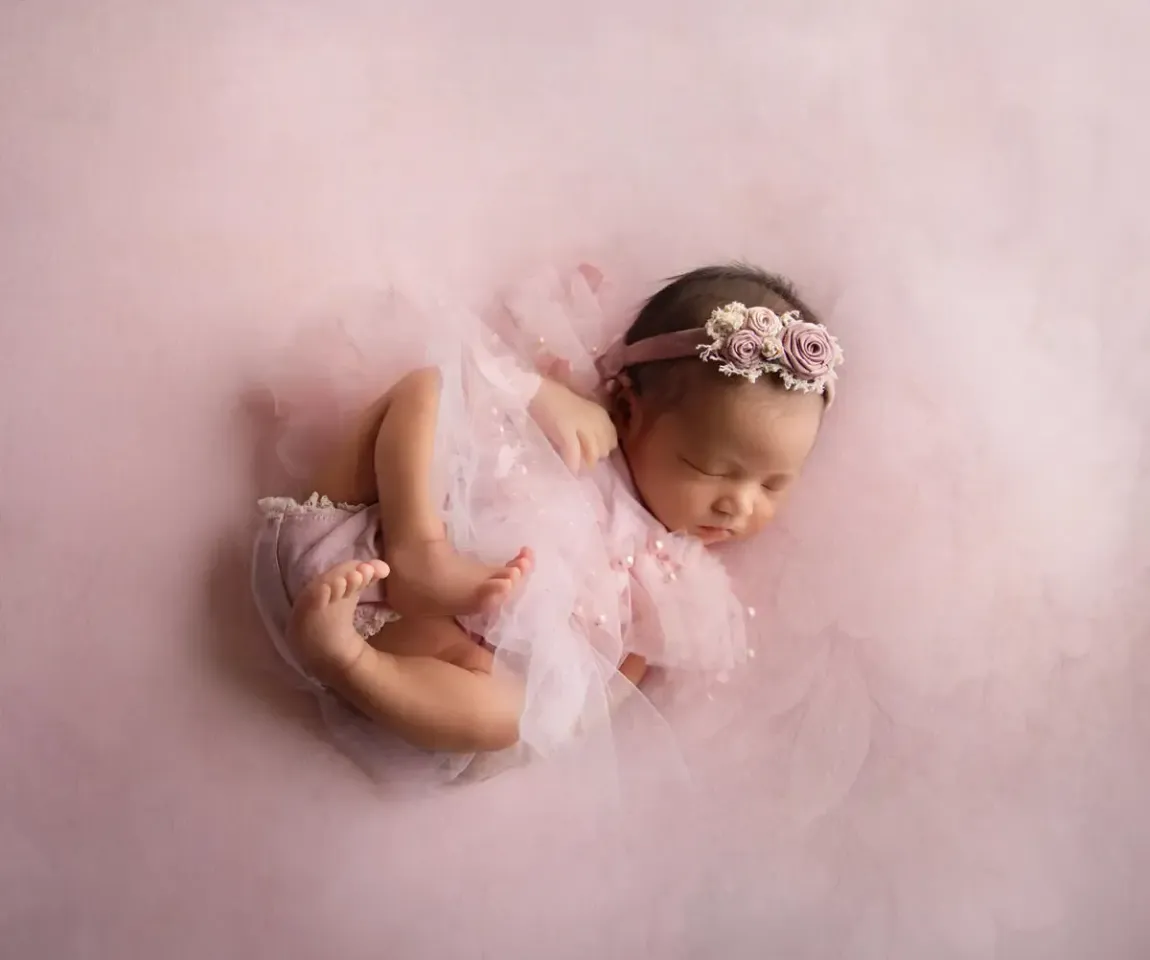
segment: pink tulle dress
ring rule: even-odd
[[[539,379],[529,370],[534,358],[524,344],[539,344],[540,336],[526,332],[530,319],[547,324],[549,349],[570,362],[576,382],[592,380],[594,352],[577,339],[573,325],[552,299],[520,304],[495,336],[490,322],[457,317],[450,337],[437,338],[430,354],[442,377],[435,475],[451,540],[459,550],[496,562],[529,545],[535,552],[537,568],[505,608],[493,616],[466,618],[462,624],[495,651],[495,669],[515,674],[526,687],[526,705],[520,724],[519,757],[546,757],[593,729],[601,738],[614,722],[615,706],[622,698],[642,700],[616,670],[626,653],[640,654],[656,667],[723,682],[747,657],[745,614],[721,560],[694,539],[670,533],[642,505],[621,452],[579,475],[566,468],[527,412]],[[352,729],[359,748],[394,760],[417,755],[343,706],[297,665],[283,636],[294,597],[310,580],[338,562],[382,556],[382,536],[375,506],[333,503],[319,490],[304,502],[280,497],[261,500],[252,583],[258,607],[280,654],[319,695],[338,730]],[[360,634],[369,638],[394,617],[380,584],[366,590],[354,620]],[[423,755],[423,760],[450,780],[469,767],[471,758]],[[577,286],[589,303],[592,291]]]

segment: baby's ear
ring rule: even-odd
[[[609,414],[619,430],[627,430],[637,421],[639,398],[631,382],[621,382],[619,387],[611,397],[608,407]]]

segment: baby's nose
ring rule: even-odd
[[[715,505],[714,510],[725,518],[736,518],[749,515],[753,508],[753,496],[743,491],[730,493],[719,500]]]

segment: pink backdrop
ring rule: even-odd
[[[1150,82],[1150,10],[1131,0],[906,1],[514,2],[11,0],[0,5],[0,955],[13,958],[428,957],[1130,958],[1150,956],[1146,656],[1148,330],[1144,283],[1150,217],[1144,92]],[[607,828],[516,776],[431,801],[384,799],[324,738],[313,707],[273,673],[247,593],[244,549],[259,450],[243,398],[269,358],[305,323],[392,279],[472,297],[510,276],[576,253],[623,261],[649,279],[704,260],[746,255],[798,276],[852,346],[849,392],[786,528],[798,566],[774,569],[789,630],[822,638],[817,659],[778,659],[762,703],[787,699],[788,714],[750,707],[714,781],[710,818],[606,857]]]

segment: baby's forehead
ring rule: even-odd
[[[772,430],[770,423],[762,419],[701,416],[696,412],[681,418],[679,436],[689,449],[715,454],[729,455],[743,461],[756,461],[773,458],[777,444],[776,431]]]
[[[700,393],[696,399],[688,398],[677,407],[678,429],[681,439],[693,448],[715,454],[724,453],[745,463],[778,466],[780,460],[803,459],[809,451],[821,421],[823,404],[821,396],[792,394],[765,384],[757,383]]]

